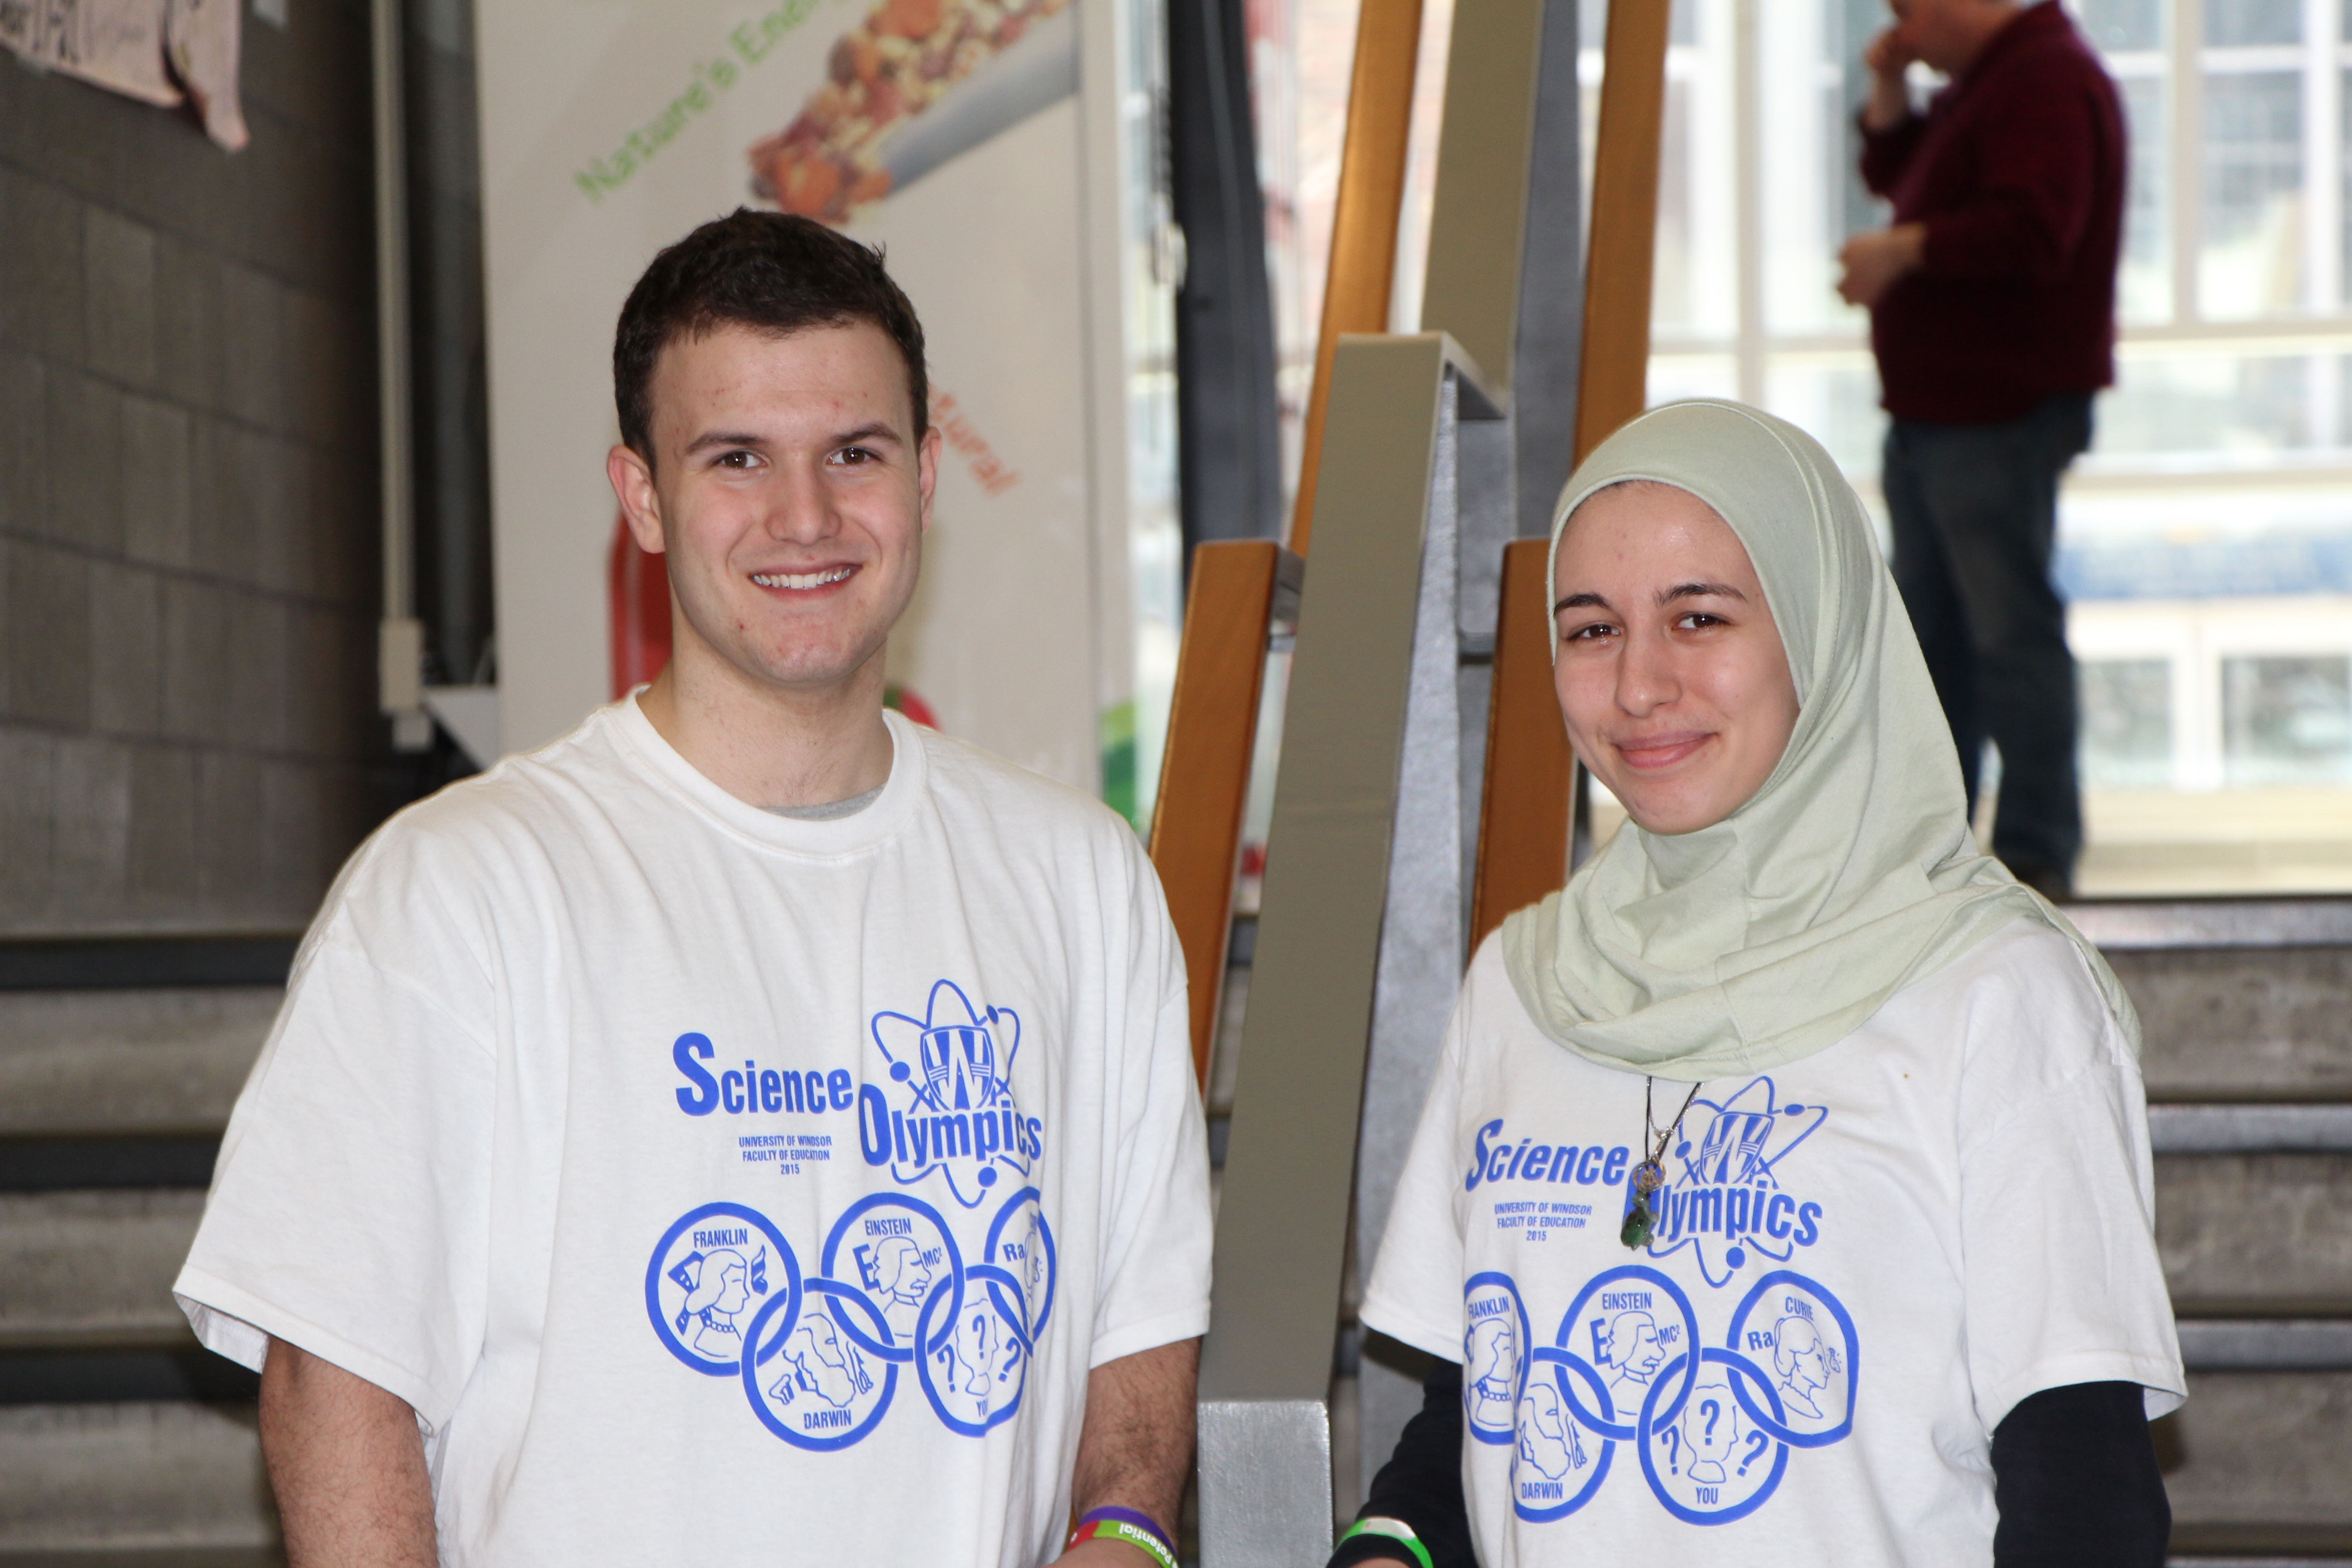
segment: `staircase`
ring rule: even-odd
[[[195,1227],[226,1117],[274,1016],[294,944],[291,937],[120,939],[0,943],[0,1568],[260,1568],[283,1562],[258,1454],[253,1375],[198,1347],[168,1292]]]
[[[2079,904],[2067,911],[2106,954],[2140,1011],[2155,1159],[2158,1237],[2189,1372],[2190,1402],[2156,1433],[2174,1510],[2176,1562],[2279,1563],[2352,1561],[2352,903],[2347,900]]]
[[[262,1568],[282,1561],[257,1450],[252,1376],[197,1348],[167,1293],[197,1219],[222,1125],[278,1005],[292,938],[146,939],[0,943],[0,1568]],[[2175,1513],[2174,1560],[2200,1568],[2352,1562],[2352,900],[2084,903],[2069,911],[2107,954],[2143,1013],[2161,1247],[2189,1368],[2191,1402],[2157,1429]],[[1228,1085],[1254,930],[1238,921],[1217,1077]]]

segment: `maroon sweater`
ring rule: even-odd
[[[1873,310],[1873,343],[1882,376],[1884,406],[1897,418],[1974,424],[2018,418],[2052,393],[2092,391],[2113,383],[2114,300],[2126,176],[2126,131],[2116,87],[2055,0],[2041,0],[2003,26],[1968,70],[1936,96],[1927,110],[1878,133],[1864,129],[1862,174],[1870,190],[1893,201],[1895,224],[1925,223],[1924,264],[1892,286]]]

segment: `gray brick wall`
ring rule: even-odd
[[[376,811],[369,765],[383,742],[373,705],[376,562],[369,70],[364,0],[295,0],[288,30],[247,23],[242,90],[253,143],[233,157],[210,145],[188,120],[0,59],[0,933],[279,928],[300,925]]]

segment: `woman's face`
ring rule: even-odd
[[[1558,552],[1554,587],[1559,647],[1555,665],[1555,689],[1576,753],[1643,829],[1664,836],[1693,832],[1721,821],[1748,800],[1774,769],[1792,732],[1799,709],[1789,662],[1752,563],[1733,531],[1710,507],[1686,491],[1654,482],[1613,486],[1586,500],[1570,520]]]

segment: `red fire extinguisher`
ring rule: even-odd
[[[608,606],[613,699],[616,700],[658,676],[668,661],[672,649],[671,606],[664,557],[645,552],[636,543],[624,518],[618,521],[608,560]]]

